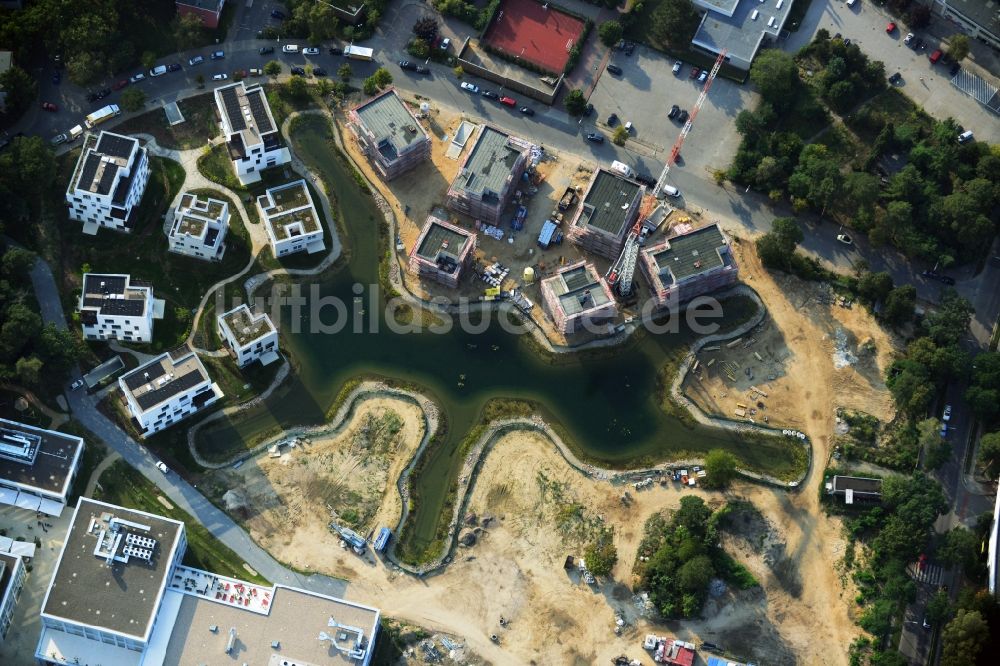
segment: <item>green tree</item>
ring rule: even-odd
[[[789,190],[793,195],[807,199],[816,208],[824,210],[839,197],[843,187],[843,178],[838,162],[829,152],[828,148],[822,144],[808,144],[803,148],[798,164],[789,180]]]
[[[338,68],[337,73],[341,80],[348,83],[352,75],[352,68],[350,64],[345,62]]]
[[[968,36],[959,33],[951,36],[948,40],[947,54],[957,62],[959,62],[968,56],[970,46]]]
[[[42,374],[43,361],[36,356],[33,355],[29,357],[23,357],[17,360],[15,369],[18,380],[27,385],[32,387],[39,386]]]
[[[606,577],[610,575],[618,559],[618,554],[613,539],[613,532],[609,529],[603,529],[597,537],[585,548],[585,558],[588,570],[596,576]]]
[[[715,574],[711,559],[706,555],[699,555],[687,561],[678,569],[677,576],[678,583],[683,591],[698,595],[704,594],[711,579]]]
[[[149,51],[144,51],[141,56],[140,61],[144,69],[149,69],[153,68],[157,59],[156,53]]]
[[[897,326],[905,325],[913,318],[916,302],[916,288],[912,285],[905,285],[892,289],[886,298],[882,313],[883,318],[891,324]]]
[[[392,84],[393,78],[389,70],[384,67],[380,67],[373,73],[372,77],[376,85],[380,90]]]
[[[873,273],[869,272],[865,272],[858,281],[858,285],[857,290],[862,299],[871,304],[885,300],[893,288],[893,282],[891,276],[886,272]]]
[[[938,308],[927,315],[924,320],[925,329],[932,340],[939,345],[957,345],[965,336],[974,311],[970,303],[953,289],[948,289],[943,292]]]
[[[673,46],[688,46],[701,20],[700,15],[690,0],[663,0],[651,16],[651,31],[654,38],[663,43]]]
[[[951,611],[951,605],[948,593],[943,590],[938,590],[931,598],[926,607],[926,620],[933,625],[939,625],[946,620]]]
[[[621,124],[615,128],[612,139],[615,144],[619,146],[623,146],[626,144],[629,137],[629,132]]]
[[[407,49],[408,53],[416,58],[425,59],[429,57],[430,53],[430,46],[428,42],[419,38],[414,38],[408,45]]]
[[[990,633],[988,625],[979,611],[960,609],[955,616],[944,628],[941,635],[942,652],[940,662],[941,666],[965,666],[976,663],[982,651],[989,641]]]
[[[792,55],[778,49],[766,49],[758,53],[751,66],[750,75],[751,81],[757,86],[763,98],[777,108],[787,108],[796,97],[799,82],[797,65]]]
[[[333,8],[329,3],[323,2],[313,2],[309,8],[309,13],[307,22],[309,31],[309,42],[316,44],[332,38],[336,35],[339,22]]]
[[[432,43],[437,36],[439,31],[439,22],[430,16],[425,16],[416,21],[412,28],[412,32],[418,38],[428,43]]]
[[[174,37],[177,44],[178,50],[183,51],[193,48],[201,42],[204,31],[204,28],[200,18],[194,14],[183,14],[175,17],[171,24]]]
[[[0,260],[0,271],[5,277],[15,280],[22,279],[34,265],[37,259],[37,255],[27,249],[12,246],[7,249]]]
[[[985,570],[980,561],[980,549],[983,541],[976,533],[962,526],[951,529],[945,536],[938,553],[943,561],[952,565],[961,566],[966,576],[973,580],[977,580],[985,574]]]
[[[736,475],[737,460],[733,454],[722,449],[713,449],[706,455],[705,462],[706,477],[702,480],[702,484],[707,488],[721,489],[726,487]]]
[[[373,76],[370,76],[363,80],[363,92],[367,95],[371,96],[376,94],[378,91],[378,86]]]
[[[265,64],[263,70],[264,74],[270,77],[276,77],[281,74],[282,70],[282,66],[280,62],[276,60],[271,60]]]
[[[130,87],[122,92],[120,102],[123,110],[127,112],[134,112],[140,110],[145,105],[146,99],[146,94],[143,89],[136,87]]]
[[[602,23],[599,28],[599,36],[602,43],[609,47],[613,47],[622,39],[623,33],[622,25],[617,20],[610,20]]]
[[[768,267],[786,270],[790,269],[792,257],[798,244],[803,240],[804,236],[802,231],[793,218],[776,218],[772,224],[772,230],[757,239],[756,244],[757,250],[762,262]]]
[[[995,470],[1000,468],[1000,431],[982,435],[980,439],[979,444],[978,459],[979,463],[989,470],[991,475],[995,475]]]
[[[0,359],[11,363],[18,357],[20,353],[38,334],[41,329],[41,317],[22,302],[16,302],[7,307],[6,319],[0,327]]]
[[[81,52],[67,58],[66,67],[67,76],[72,82],[80,86],[86,86],[98,80],[105,75],[107,68],[107,63],[103,56],[88,52]]]
[[[587,101],[582,91],[578,89],[573,89],[568,92],[564,99],[564,105],[568,113],[572,116],[580,116],[585,112]]]
[[[297,75],[292,75],[285,85],[287,93],[291,98],[299,100],[306,100],[309,96],[309,87],[307,82],[304,77]]]
[[[11,117],[17,117],[30,107],[37,94],[37,81],[18,65],[13,65],[0,76],[0,88],[6,92],[6,97],[4,105],[6,114]]]

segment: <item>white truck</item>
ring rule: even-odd
[[[622,175],[623,177],[631,178],[635,176],[635,172],[626,164],[622,162],[618,161],[613,161],[611,166],[611,170]]]
[[[88,130],[116,116],[120,115],[121,111],[118,105],[110,104],[86,116],[85,120],[85,124]]]
[[[344,49],[343,55],[348,58],[367,61],[373,61],[374,49],[370,48],[351,45]]]

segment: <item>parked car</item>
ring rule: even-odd
[[[287,44],[282,47],[282,52],[287,53],[299,53],[299,46],[294,44]]]
[[[156,67],[152,68],[147,72],[150,77],[156,77],[164,75],[168,72],[166,65],[161,65]]]
[[[889,22],[887,25],[885,30],[887,34],[893,34],[895,31],[897,26],[896,26],[895,22]]]
[[[439,47],[439,49],[443,51],[447,51],[450,47],[450,38],[445,38],[440,42]]]
[[[633,54],[635,47],[635,43],[630,41],[626,42],[624,47],[624,51],[627,56],[631,56]]]
[[[76,390],[84,386],[85,382],[82,378],[76,380],[71,384],[70,389],[72,390]]]
[[[498,98],[500,103],[511,107],[516,107],[516,99],[506,96]]]
[[[194,66],[202,64],[205,60],[203,56],[199,55],[189,58],[189,66]]]
[[[423,74],[428,74],[430,73],[430,69],[428,67],[421,65],[416,65],[414,70],[418,73]]]
[[[935,49],[929,57],[929,59],[931,64],[936,64],[943,57],[943,53],[941,49]]]
[[[97,96],[97,100],[103,99],[111,94],[111,88],[105,88],[98,91]]]
[[[300,66],[294,66],[290,68],[291,75],[305,76],[306,72],[304,68]]]
[[[673,74],[677,75],[681,72],[683,64],[682,61],[677,60],[674,64],[673,63],[672,70]]]
[[[286,17],[284,13],[281,10],[273,9],[270,14],[272,18],[279,20],[284,20]]]
[[[853,245],[853,240],[849,235],[845,234],[838,234],[836,237],[838,241],[847,245]]]
[[[270,46],[265,46],[267,47],[262,47],[258,50],[260,55],[265,55],[274,53],[274,47]]]
[[[679,114],[676,119],[680,123],[686,123],[689,117],[689,114],[687,110],[681,110]]]
[[[674,104],[668,113],[668,118],[672,119],[678,116],[680,112],[680,109],[678,105]]]
[[[952,412],[952,407],[950,404],[946,404],[943,411],[942,421],[946,422],[950,421]]]
[[[140,72],[134,75],[129,78],[129,82],[134,84],[140,82],[146,78],[145,74]]]
[[[940,273],[934,270],[922,270],[922,276],[929,279],[935,280],[949,286],[953,286],[955,282],[954,278]]]
[[[327,76],[327,72],[324,68],[318,67],[314,67],[312,71],[313,75],[316,76]]]
[[[303,50],[304,55],[319,55],[321,50],[317,47],[308,47]]]
[[[120,90],[126,87],[129,83],[128,79],[123,79],[116,82],[112,85],[112,90]]]
[[[901,81],[902,77],[900,72],[893,73],[888,79],[889,83],[893,85],[897,85]]]
[[[521,113],[528,116],[533,116],[535,115],[535,111],[531,108],[526,106],[524,106],[519,109],[520,113]]]
[[[915,37],[915,35],[911,32],[904,37],[904,44],[910,47]]]
[[[479,93],[479,88],[471,83],[465,82],[460,83],[462,89],[472,93]]]
[[[50,141],[51,145],[56,146],[66,142],[68,140],[68,136],[64,133],[60,133],[52,138]]]
[[[499,100],[500,97],[498,93],[490,90],[482,90],[481,92],[482,96],[495,100]]]
[[[343,50],[341,47],[333,46],[328,49],[329,54],[332,55],[341,55],[343,54]]]
[[[224,51],[220,50],[211,53],[211,59],[214,60],[224,59],[225,55]]]
[[[590,133],[586,134],[586,140],[599,144],[603,144],[605,139],[603,135],[595,132]]]
[[[964,131],[958,135],[957,140],[959,144],[964,144],[969,142],[973,140],[975,134],[970,130],[966,130],[968,131]]]
[[[592,115],[594,111],[594,107],[592,103],[588,103],[585,108],[583,116],[588,117]]]
[[[926,45],[925,41],[921,38],[917,38],[915,42],[914,47],[916,50],[922,50]]]
[[[88,102],[95,102],[99,99],[98,97],[98,93],[95,91],[88,91],[87,94],[87,98]]]
[[[213,81],[221,81],[226,80],[228,79],[228,75],[224,73],[219,73],[212,76]]]
[[[623,71],[620,67],[612,63],[606,66],[606,70],[610,73],[616,75],[622,75]]]
[[[656,184],[656,180],[651,175],[643,173],[634,173],[634,179],[639,182],[645,185],[649,188],[653,188]]]
[[[698,82],[703,83],[706,81],[709,73],[707,70],[702,70],[698,77]]]
[[[250,75],[254,77],[258,77],[263,75],[263,70],[260,68],[251,68],[249,71]]]
[[[232,75],[234,79],[242,79],[248,77],[248,71],[244,69],[234,70]]]
[[[700,73],[701,69],[697,67],[693,67],[689,74],[689,78],[692,79],[696,79]]]
[[[616,113],[612,113],[608,116],[607,123],[610,127],[614,127],[620,121]]]
[[[58,107],[53,103],[49,102],[41,102],[41,108],[46,111],[53,112],[58,111]]]
[[[405,60],[397,62],[399,67],[404,70],[415,71],[417,66],[412,62]]]
[[[179,71],[183,68],[182,67],[180,63],[171,63],[167,65],[167,68],[169,72],[174,72]]]
[[[161,461],[157,461],[155,464],[156,468],[162,472],[164,474],[168,474],[169,470],[167,466]]]

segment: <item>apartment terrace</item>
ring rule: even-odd
[[[254,316],[248,307],[244,306],[233,310],[223,316],[223,321],[240,346],[244,346],[272,332],[274,328],[269,318],[263,315]]]

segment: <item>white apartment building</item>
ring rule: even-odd
[[[200,197],[191,192],[185,192],[181,198],[180,204],[175,211],[174,220],[168,233],[169,251],[205,260],[217,261],[222,259],[225,249],[225,240],[229,227],[230,212],[228,202],[207,197]]]
[[[162,666],[217,664],[369,666],[374,652],[381,617],[378,609],[283,585],[259,585],[180,564],[187,547],[185,524],[166,518],[81,497],[41,608],[42,629],[35,655],[40,663],[57,665]]]
[[[57,517],[61,515],[79,467],[84,445],[83,440],[79,437],[0,418],[0,505],[8,505]]]
[[[131,278],[128,274],[102,274],[88,273],[83,276],[83,286],[78,305],[85,340],[102,340],[115,339],[128,342],[152,342],[153,320],[163,317],[163,302],[154,299],[152,285]]]
[[[223,397],[222,391],[211,379],[198,356],[186,346],[174,352],[165,353],[119,378],[119,384],[128,409],[142,435],[146,437],[160,431],[216,402]]]
[[[247,305],[243,304],[217,317],[217,329],[220,337],[234,354],[237,364],[243,368],[258,359],[265,366],[278,358],[278,333],[267,313],[254,314]]]
[[[138,207],[149,179],[150,167],[147,151],[133,138],[102,130],[98,135],[87,133],[81,153],[66,192],[70,219],[82,222],[84,233],[94,235],[101,226],[128,233],[134,225],[134,213]]]
[[[22,557],[18,555],[9,553],[0,553],[0,644],[5,639],[11,623],[16,604],[21,592],[26,575],[26,571]]]
[[[214,93],[223,133],[227,141],[227,147],[237,176],[243,185],[260,182],[260,171],[291,162],[290,151],[283,143],[262,87],[258,85],[247,88],[243,80],[232,84],[216,88]]]
[[[91,664],[140,666],[154,630],[158,622],[171,623],[170,612],[162,603],[169,583],[186,550],[185,526],[183,522],[80,497],[57,564],[42,604],[41,615],[42,628],[34,657],[46,664]]]
[[[279,257],[303,251],[310,253],[320,252],[324,250],[323,230],[314,204],[305,181],[302,179],[266,190],[265,194],[257,198],[256,204],[263,219],[274,256]]]

